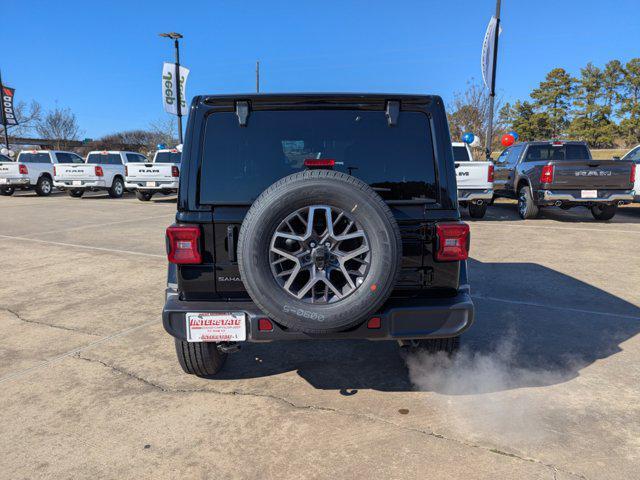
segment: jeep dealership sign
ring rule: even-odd
[[[15,116],[14,109],[14,97],[15,89],[2,86],[2,111],[4,119],[4,123],[7,125],[17,125],[18,122]]]
[[[181,113],[185,113],[187,106],[185,96],[187,78],[190,70],[182,66],[179,67],[179,82],[176,81],[175,75],[176,71],[176,64],[166,62],[163,64],[162,81],[162,92],[164,108],[166,112],[174,115],[178,115],[177,106],[177,84],[179,83],[180,87],[180,95]]]

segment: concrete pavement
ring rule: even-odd
[[[453,360],[441,357],[411,357],[403,362],[394,343],[334,342],[254,344],[231,356],[219,380],[205,380],[185,375],[177,364],[171,338],[163,331],[160,320],[165,278],[164,229],[172,220],[176,206],[168,198],[143,204],[131,196],[117,201],[98,194],[77,200],[58,194],[45,199],[21,192],[10,198],[0,196],[0,411],[0,478],[468,478],[574,478],[605,479],[634,478],[640,465],[640,289],[640,261],[636,253],[640,234],[640,207],[624,208],[612,222],[596,223],[587,211],[549,210],[542,219],[521,222],[509,202],[496,204],[483,221],[472,221],[471,285],[477,308],[477,323],[463,337],[463,351]]]

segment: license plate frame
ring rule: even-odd
[[[146,184],[147,187],[156,187],[156,182],[154,181],[147,181]]]
[[[185,325],[187,341],[191,343],[200,342],[237,342],[246,340],[246,327],[247,321],[245,312],[189,312],[185,314]]]
[[[73,186],[81,186],[82,184],[83,183],[79,180],[73,180],[72,183]]]
[[[598,190],[581,190],[581,198],[586,199],[594,199],[598,198]]]
[[[0,184],[8,184],[8,179],[4,178],[0,178]]]

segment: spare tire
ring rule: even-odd
[[[238,246],[238,261],[241,278],[249,294],[258,307],[277,323],[294,330],[309,333],[326,333],[344,330],[357,325],[377,311],[387,299],[395,286],[402,256],[402,246],[399,228],[388,206],[373,189],[353,176],[328,170],[309,170],[290,175],[273,184],[260,195],[249,210],[241,227]]]

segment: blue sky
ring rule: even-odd
[[[163,31],[180,31],[185,37],[181,50],[182,63],[192,69],[186,94],[253,92],[255,59],[261,60],[261,90],[265,92],[342,91],[437,93],[449,101],[472,78],[481,79],[479,60],[483,34],[495,6],[494,0],[404,1],[217,1],[111,0],[102,2],[6,0],[2,1],[2,51],[0,61],[4,83],[17,89],[16,100],[38,100],[44,108],[69,107],[75,112],[86,137],[96,137],[119,130],[143,128],[165,116],[161,103],[161,63],[173,59],[172,44],[156,35]],[[526,97],[552,67],[562,66],[576,75],[589,60],[600,66],[615,57],[624,62],[640,54],[640,6],[637,0],[616,0],[610,3],[590,0],[503,0],[501,42],[497,84],[499,93],[507,100]]]

